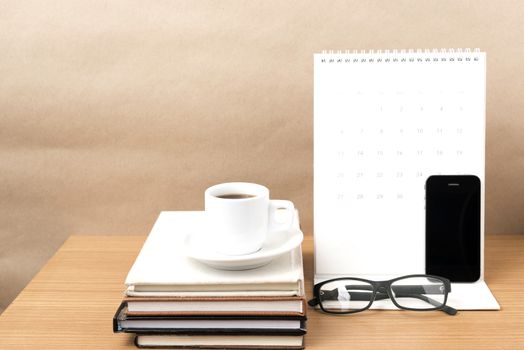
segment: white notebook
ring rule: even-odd
[[[220,296],[250,295],[254,296],[273,295],[303,295],[303,274],[302,255],[300,246],[291,252],[278,257],[267,265],[255,269],[242,271],[227,271],[215,269],[185,256],[183,243],[186,235],[199,231],[203,225],[205,212],[197,211],[175,211],[161,213],[127,276],[125,283],[128,287],[126,294],[130,296]]]
[[[304,336],[278,335],[185,335],[175,334],[161,335],[137,335],[135,339],[135,343],[138,347],[151,348],[165,348],[169,347],[174,348],[193,349],[290,349],[304,349]]]
[[[485,101],[486,56],[484,52],[465,50],[419,50],[413,51],[357,52],[326,52],[314,55],[314,225],[315,247],[315,280],[343,276],[386,277],[425,272],[425,182],[429,175],[473,174],[479,177],[482,184],[482,243],[484,232]]]

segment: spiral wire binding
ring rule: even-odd
[[[481,52],[479,48],[472,49],[468,48],[451,48],[447,49],[443,48],[437,49],[438,48],[427,49],[405,49],[367,50],[329,50],[323,50],[321,54],[334,57],[322,57],[320,63],[354,63],[409,62],[445,62],[480,61],[479,55]]]

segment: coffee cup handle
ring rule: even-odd
[[[292,228],[295,214],[295,209],[294,205],[291,201],[285,200],[270,200],[269,211],[269,231],[286,231]],[[276,213],[280,210],[284,210],[288,213],[286,222],[278,222],[276,219]]]

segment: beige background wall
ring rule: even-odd
[[[524,186],[521,175],[524,168],[524,119],[524,38],[522,24],[524,9],[522,1],[300,1],[0,1],[0,286],[0,312],[70,234],[147,234],[160,210],[202,210],[202,191],[211,184],[235,179],[262,183],[270,187],[274,197],[292,199],[301,211],[306,234],[312,233],[312,54],[323,49],[365,49],[479,47],[488,52],[487,131],[487,233],[524,233]]]

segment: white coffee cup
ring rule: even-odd
[[[268,188],[258,184],[239,182],[219,184],[208,188],[205,192],[205,208],[207,236],[210,243],[218,253],[229,255],[242,255],[257,252],[263,245],[269,232],[280,231],[288,231],[292,226],[294,215],[294,206],[291,201],[283,200],[270,200]],[[276,222],[275,217],[276,211],[285,209],[288,213],[285,222]]]

